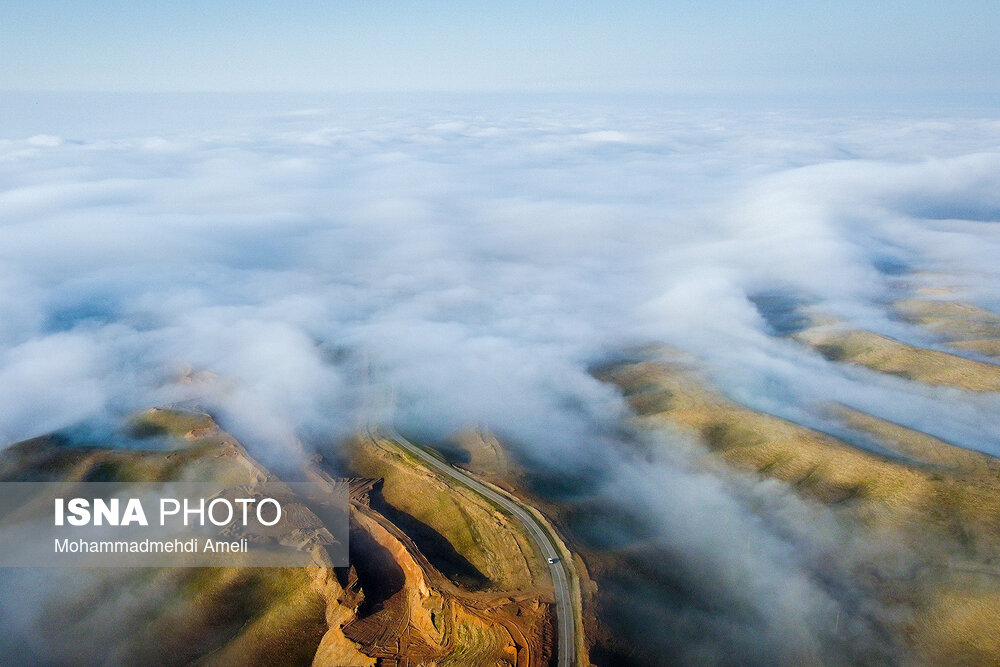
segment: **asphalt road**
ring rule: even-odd
[[[554,585],[558,631],[557,662],[558,667],[572,667],[576,664],[575,651],[576,647],[574,618],[571,593],[565,564],[555,545],[546,532],[533,516],[517,503],[491,489],[468,475],[435,457],[407,440],[393,429],[379,426],[378,431],[436,470],[460,482],[504,509],[522,523],[533,538],[545,558],[557,558],[557,562],[549,564],[552,581]]]

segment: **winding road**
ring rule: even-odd
[[[467,474],[442,461],[409,441],[390,427],[381,426],[369,429],[369,435],[374,438],[380,436],[391,440],[439,472],[458,481],[505,510],[521,522],[537,544],[545,559],[556,559],[555,563],[549,563],[551,577],[554,585],[558,634],[557,663],[558,667],[573,667],[576,663],[576,629],[571,592],[565,563],[555,543],[538,521],[520,504],[488,487]]]

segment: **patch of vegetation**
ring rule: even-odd
[[[954,347],[979,351],[990,356],[996,356],[1000,348],[1000,315],[974,305],[957,301],[925,298],[911,298],[898,301],[893,304],[894,310],[905,319],[921,325],[951,341]]]
[[[213,419],[207,414],[154,408],[132,416],[128,421],[126,430],[129,435],[137,439],[142,439],[161,436],[168,436],[176,438],[184,438],[192,434],[217,432],[218,428]]]
[[[1000,391],[1000,366],[959,356],[945,352],[918,347],[869,331],[853,329],[840,326],[820,326],[794,334],[795,339],[814,348],[830,360],[863,366],[876,371],[932,385],[948,386],[975,392],[989,392]]]
[[[905,599],[916,614],[905,628],[908,645],[915,650],[921,664],[988,664],[1000,649],[1000,573],[995,556],[1000,552],[1000,461],[981,453],[967,451],[922,433],[838,405],[830,411],[849,427],[866,433],[899,457],[880,456],[824,434],[729,401],[689,370],[663,363],[645,362],[620,366],[601,377],[622,387],[655,382],[673,393],[674,401],[665,411],[638,412],[644,423],[652,427],[669,424],[701,436],[707,450],[736,467],[782,481],[805,498],[825,503],[837,517],[876,539],[890,539],[908,552],[908,560],[924,564],[924,569],[911,579],[874,582],[879,591],[895,602]]]
[[[517,521],[507,516],[474,492],[436,473],[410,454],[387,440],[380,440],[376,443],[366,438],[358,438],[354,443],[350,465],[360,475],[383,478],[381,497],[387,507],[383,508],[414,531],[413,537],[422,551],[426,546],[429,554],[439,557],[443,571],[454,573],[461,584],[462,573],[475,577],[473,570],[490,582],[490,586],[505,590],[523,590],[532,588],[545,576],[531,541]],[[439,538],[443,538],[452,549],[445,549]],[[452,551],[462,559],[454,558]]]
[[[310,665],[323,636],[327,633],[327,600],[316,591],[313,568],[139,568],[103,570],[73,578],[72,585],[47,602],[40,625],[48,640],[46,659],[56,665],[89,663],[179,665]],[[145,431],[184,439],[185,446],[172,450],[133,450],[70,446],[56,438],[41,438],[13,445],[0,452],[0,479],[23,481],[43,480],[128,481],[187,480],[252,481],[261,470],[234,439],[219,430],[207,416],[160,410],[145,413],[139,421],[150,426]]]

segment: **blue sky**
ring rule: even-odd
[[[1000,75],[1000,3],[984,0],[958,0],[948,3],[913,0],[858,1],[729,0],[526,2],[385,1],[367,2],[193,2],[7,0],[0,7],[0,90],[284,91],[714,91],[718,90],[870,92],[997,92]]]

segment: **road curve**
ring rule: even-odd
[[[554,585],[558,633],[557,662],[558,667],[573,667],[576,663],[576,627],[569,581],[562,556],[548,534],[533,516],[519,504],[488,487],[467,474],[438,459],[409,441],[390,427],[381,426],[369,429],[369,435],[374,438],[379,435],[391,440],[436,470],[458,481],[504,509],[522,523],[535,541],[545,558],[557,558],[556,562],[548,564]]]

